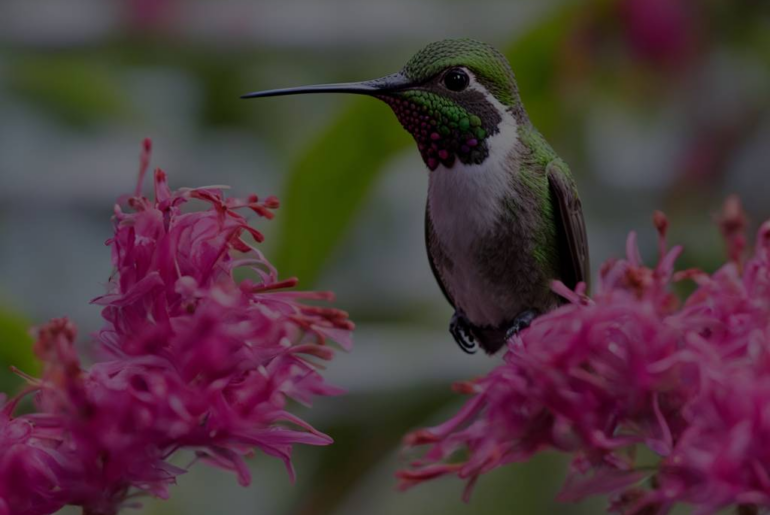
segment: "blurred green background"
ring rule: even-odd
[[[462,483],[448,478],[398,494],[393,474],[408,459],[399,453],[400,438],[410,429],[435,423],[455,412],[461,400],[449,390],[452,382],[482,374],[500,359],[462,354],[446,332],[450,311],[430,273],[423,245],[423,214],[428,173],[387,107],[373,100],[330,95],[241,101],[238,95],[257,89],[372,78],[395,71],[425,43],[447,37],[476,37],[498,46],[510,59],[531,118],[575,171],[585,207],[594,273],[604,259],[622,254],[627,231],[638,228],[645,256],[654,260],[655,248],[650,218],[653,209],[664,209],[672,219],[672,239],[688,246],[680,264],[714,269],[724,252],[711,218],[727,193],[739,192],[755,224],[770,216],[770,5],[767,0],[252,0],[1,0],[0,5],[0,362],[0,387],[11,393],[20,382],[4,370],[11,363],[34,373],[26,327],[66,313],[79,324],[83,343],[99,325],[99,311],[87,302],[101,292],[110,272],[109,253],[103,243],[111,234],[111,208],[117,196],[133,191],[141,138],[154,140],[153,164],[167,169],[173,187],[229,183],[237,193],[279,194],[283,204],[276,221],[265,225],[265,250],[285,276],[298,275],[303,286],[333,290],[358,324],[355,351],[332,362],[327,378],[350,391],[345,398],[321,400],[304,416],[337,440],[330,448],[296,448],[297,484],[291,485],[280,464],[264,455],[253,458],[254,484],[242,489],[230,475],[200,466],[181,478],[169,502],[148,501],[142,513],[199,515],[215,513],[316,515],[601,513],[605,502],[598,498],[579,505],[558,505],[552,500],[564,476],[565,461],[553,454],[482,477],[469,506],[460,502]]]

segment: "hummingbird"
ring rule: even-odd
[[[315,93],[345,93],[371,96],[388,104],[405,130],[412,135],[429,174],[425,219],[425,240],[430,267],[443,294],[455,310],[449,324],[450,333],[463,351],[473,354],[479,345],[488,355],[496,352],[515,334],[527,328],[536,317],[558,307],[564,301],[550,289],[552,281],[559,280],[571,288],[589,279],[589,256],[582,206],[572,172],[533,125],[521,100],[513,71],[506,58],[489,44],[469,39],[451,39],[431,43],[414,55],[399,72],[369,81],[306,86],[249,93],[241,98],[252,98]]]

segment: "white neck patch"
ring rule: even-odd
[[[441,165],[429,175],[428,201],[431,219],[436,235],[447,253],[455,259],[465,254],[476,238],[490,232],[499,220],[503,196],[511,194],[511,174],[516,172],[511,168],[510,155],[518,140],[517,123],[513,115],[466,69],[471,80],[468,87],[480,91],[502,116],[497,133],[487,139],[489,154],[482,164],[465,164],[457,160],[450,169]]]

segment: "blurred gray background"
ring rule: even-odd
[[[448,478],[402,493],[395,492],[394,472],[407,461],[399,452],[400,439],[409,430],[441,421],[455,412],[462,400],[450,391],[451,382],[481,375],[500,359],[462,354],[446,331],[450,312],[429,270],[422,238],[427,174],[409,138],[386,107],[373,100],[331,95],[240,101],[239,94],[265,88],[374,78],[395,71],[424,44],[447,37],[474,37],[494,44],[510,58],[531,118],[575,172],[585,207],[594,275],[605,258],[622,255],[627,232],[638,229],[645,258],[655,259],[652,210],[665,209],[672,221],[671,240],[687,245],[680,266],[717,267],[724,251],[711,217],[728,193],[739,193],[755,224],[770,216],[770,12],[768,0],[387,0],[1,0],[0,5],[0,361],[34,371],[26,327],[66,314],[79,324],[83,345],[100,324],[99,310],[88,301],[101,293],[112,268],[104,242],[111,234],[111,210],[116,197],[134,190],[141,139],[153,138],[153,165],[168,171],[172,187],[229,184],[235,194],[277,194],[284,202],[274,222],[257,222],[268,237],[263,249],[285,276],[299,275],[302,287],[334,290],[357,324],[354,352],[339,355],[327,371],[329,380],[349,390],[347,397],[321,400],[303,415],[337,441],[331,448],[296,448],[297,484],[291,485],[279,462],[260,454],[251,460],[254,484],[242,489],[229,474],[199,466],[181,478],[169,501],[148,500],[142,513],[199,515],[213,513],[318,515],[600,513],[605,500],[563,506],[552,501],[566,471],[564,458],[548,454],[528,464],[511,466],[482,478],[469,506],[460,502],[462,483]],[[0,383],[7,393],[20,386],[17,379],[3,372]]]

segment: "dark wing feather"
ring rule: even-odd
[[[425,234],[426,248],[430,267],[437,282],[443,294],[450,304],[455,308],[455,303],[443,282],[435,263],[436,258],[434,254],[441,251],[438,248],[438,243],[435,239],[432,223],[430,218],[428,206],[426,206],[425,223]]]
[[[551,162],[547,168],[547,173],[554,210],[561,263],[560,280],[565,283],[568,287],[573,288],[582,281],[588,285],[590,277],[590,268],[587,238],[581,203],[575,186],[568,172],[564,170],[562,162]]]

